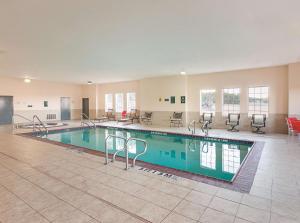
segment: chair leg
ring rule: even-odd
[[[237,125],[233,125],[235,126],[232,126],[232,130],[230,131],[235,132],[239,132],[238,128],[237,130]]]
[[[256,131],[255,129],[254,133],[259,134],[265,134],[265,132],[260,129],[263,127],[256,127]]]

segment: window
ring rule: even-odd
[[[109,109],[113,109],[113,95],[111,94],[105,94],[105,111],[106,113]]]
[[[211,113],[215,114],[216,106],[216,90],[201,90],[200,93],[200,110],[201,114],[206,113]]]
[[[127,93],[127,112],[129,112],[134,109],[136,109],[136,93],[132,92],[133,93]]]
[[[216,169],[216,145],[215,143],[205,142],[200,142],[200,166],[203,167],[211,169]]]
[[[223,156],[222,163],[222,168],[223,172],[226,172],[234,174],[237,172],[240,166],[240,151],[236,145],[231,145],[223,144],[222,147],[222,158]]]
[[[123,112],[124,108],[123,107],[123,93],[119,93],[115,94],[115,106],[116,112]]]
[[[269,109],[269,88],[267,87],[252,87],[248,89],[250,90],[249,91],[248,106],[249,104],[248,111],[248,115],[251,116],[254,114],[264,114],[268,115]]]
[[[226,116],[230,113],[240,113],[240,89],[238,88],[232,88],[228,89],[223,89],[223,115]]]

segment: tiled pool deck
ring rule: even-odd
[[[232,222],[239,223],[263,223],[300,222],[300,141],[298,137],[290,137],[286,135],[267,135],[263,136],[245,132],[231,133],[224,130],[211,130],[211,136],[218,137],[253,140],[266,142],[264,148],[250,193],[244,194],[195,181],[179,177],[175,180],[170,178],[144,171],[137,167],[124,172],[124,163],[118,162],[108,165],[104,165],[104,159],[101,157],[11,134],[4,131],[0,133],[0,222],[26,223],[45,222],[87,222],[91,223],[100,222],[125,222],[129,223],[144,222],[182,223],[186,222],[217,223],[221,222],[228,223]],[[162,128],[150,126],[146,128],[155,130],[185,132],[185,128]],[[138,124],[126,127],[139,128]],[[71,126],[78,126],[78,123],[71,123]]]

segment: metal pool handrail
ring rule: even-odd
[[[24,116],[18,114],[14,114],[13,117],[13,123],[15,128],[17,129],[19,126],[19,124],[17,123],[15,123],[15,117],[19,117],[29,122],[29,123],[33,123],[33,121],[28,118],[27,118]]]
[[[33,118],[33,132],[36,132],[36,125],[35,118],[39,123],[39,124],[38,128],[40,133],[44,132],[41,130],[40,124],[45,130],[46,135],[48,135],[48,130],[44,123],[43,123],[37,115],[34,115]]]
[[[121,150],[116,151],[113,155],[112,161],[113,163],[115,159],[117,154],[120,152],[125,151],[125,164],[126,162],[125,170],[128,170],[129,166],[128,148],[128,145],[129,141],[136,141],[143,142],[144,144],[144,151],[138,154],[133,158],[132,167],[136,166],[135,165],[136,159],[140,156],[146,153],[148,146],[147,142],[144,140],[136,138],[130,138],[126,139],[125,137],[114,135],[109,134],[106,138],[105,141],[105,164],[107,164],[109,163],[107,142],[109,138],[116,138],[123,139],[124,143],[123,149]]]
[[[88,115],[84,113],[81,113],[81,124],[84,125],[85,124],[89,126],[90,127],[89,123],[88,122],[90,122],[93,126],[95,128],[96,128],[96,124],[91,120],[90,119]],[[83,118],[85,118],[89,121],[87,122],[83,120],[85,119]]]
[[[109,163],[108,158],[108,151],[107,142],[109,138],[116,138],[123,139],[124,141],[124,145],[123,150],[120,151],[124,151],[125,147],[126,147],[127,139],[124,137],[110,134],[106,137],[105,142],[105,164],[108,164]],[[116,155],[116,153],[120,152],[118,150],[113,156],[113,161]]]
[[[206,135],[204,136],[208,136],[209,122],[210,121],[205,121],[201,127],[202,132]]]
[[[193,120],[189,123],[188,128],[188,130],[192,132],[192,135],[196,134],[195,133],[196,128],[195,130],[196,127],[196,122],[197,121]],[[191,129],[191,125],[193,125],[193,129]]]
[[[146,153],[147,152],[148,144],[146,141],[138,138],[130,138],[127,140],[126,147],[127,147],[126,150],[126,159],[128,162],[128,142],[131,141],[135,141],[142,142],[144,144],[144,148],[143,152],[142,152],[138,154],[133,158],[132,167],[136,166],[135,165],[136,159],[140,156]]]

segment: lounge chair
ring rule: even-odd
[[[200,124],[204,125],[205,124],[208,128],[212,128],[209,126],[212,124],[213,120],[213,113],[204,113],[201,115],[200,122],[199,120]]]
[[[104,116],[100,117],[98,117],[93,120],[96,122],[100,122],[98,123],[108,121],[108,117]]]
[[[108,109],[108,111],[106,113],[105,118],[106,116],[108,120],[111,121],[115,121],[115,119],[114,110],[112,109]]]
[[[266,127],[266,115],[264,114],[253,114],[251,120],[251,127],[255,129],[252,132],[259,134],[265,134],[265,132],[261,130],[262,128]]]
[[[291,117],[286,119],[287,121],[288,128],[289,132],[289,135],[295,135],[300,133],[300,120],[296,119],[298,118]]]
[[[240,118],[240,114],[229,113],[228,115],[228,119],[226,121],[226,125],[231,127],[227,130],[229,131],[236,132],[240,131],[236,128],[239,126]]]
[[[172,116],[171,118],[170,116],[170,127],[175,126],[179,127],[181,126],[182,128],[183,124],[183,112],[174,112]]]
[[[128,122],[132,120],[128,117],[127,112],[128,111],[123,111],[121,114],[121,118],[117,119],[117,122]]]
[[[140,118],[137,112],[137,109],[132,109],[130,113],[129,114],[129,118],[132,122],[133,124],[135,119],[136,120],[137,120],[138,123]]]
[[[144,115],[141,116],[141,121],[146,124],[152,124],[152,112],[145,112]]]

